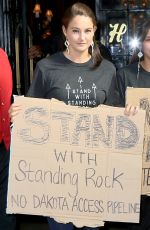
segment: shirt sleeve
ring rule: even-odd
[[[7,56],[5,52],[5,51],[0,48],[0,86],[2,90],[3,94],[1,96],[6,100],[10,102],[12,91],[12,72],[10,64]]]
[[[41,98],[45,98],[46,91],[46,87],[45,76],[41,69],[40,70],[40,65],[39,67],[38,62],[34,71],[34,73],[33,80],[29,89],[26,96],[29,97]]]
[[[115,106],[119,106],[119,95],[117,82],[116,77],[116,71],[115,71],[112,78],[110,86],[108,90],[108,94],[105,102],[106,105]]]
[[[125,106],[125,90],[126,92],[125,83],[125,78],[123,69],[121,69],[117,71],[117,75],[116,76],[118,88],[119,96],[119,100],[120,106],[124,106],[123,107]]]

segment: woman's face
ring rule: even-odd
[[[88,50],[88,49],[92,43],[95,30],[96,30],[96,28],[93,24],[92,19],[89,17],[77,15],[71,20],[68,26],[68,28],[65,28],[63,25],[63,32],[65,36],[68,40],[69,44],[69,52],[80,53],[87,52]]]
[[[146,36],[142,46],[142,50],[144,54],[144,58],[146,58],[150,59],[150,28]]]

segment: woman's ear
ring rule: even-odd
[[[94,26],[94,34],[96,32],[97,28],[97,26]]]
[[[63,33],[66,38],[66,29],[64,25],[63,24],[62,29]]]

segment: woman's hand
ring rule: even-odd
[[[11,105],[8,112],[9,112],[11,122],[13,123],[16,117],[19,113],[22,108],[22,105],[17,103],[15,103],[11,104]]]
[[[42,48],[39,46],[33,45],[35,46],[30,47],[28,51],[28,55],[29,59],[40,58],[41,58],[43,53],[42,52]]]
[[[137,115],[138,109],[139,111],[138,106],[134,106],[131,104],[127,104],[124,111],[124,114],[128,116],[134,116],[136,113]]]

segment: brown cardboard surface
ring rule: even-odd
[[[145,110],[146,112],[145,127],[144,140],[143,159],[142,181],[142,194],[150,194],[150,89],[146,88],[132,88],[128,87],[126,93],[126,97],[127,103],[130,103],[134,105],[139,106],[139,108]]]
[[[136,116],[128,117],[124,115],[124,109],[107,106],[100,106],[96,108],[88,108],[69,106],[55,100],[51,100],[30,98],[17,97],[16,101],[23,105],[23,108],[15,120],[12,135],[10,169],[7,210],[8,213],[17,213],[50,216],[61,222],[72,222],[77,226],[102,226],[104,221],[139,222],[140,203],[143,143],[144,131],[145,112],[141,110]]]

